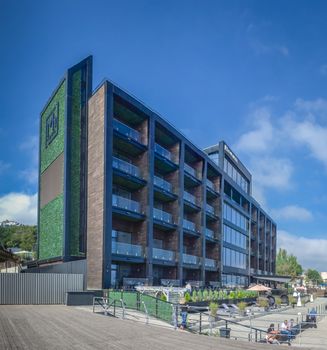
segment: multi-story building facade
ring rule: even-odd
[[[155,285],[167,283],[181,285],[188,280],[198,284],[225,285],[247,285],[253,275],[273,274],[275,270],[276,242],[276,225],[251,196],[251,175],[225,143],[201,150],[159,115],[111,82],[105,81],[92,92],[92,59],[88,58],[69,70],[41,114],[40,133],[40,167],[38,248],[39,264],[53,264],[84,259],[87,269],[87,288],[98,289],[140,282]]]

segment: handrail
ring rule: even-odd
[[[146,324],[149,324],[149,317],[147,308],[144,301],[142,301],[143,306],[145,311],[146,317]]]

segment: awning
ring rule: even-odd
[[[285,276],[269,275],[271,276],[263,275],[256,275],[252,276],[254,279],[262,281],[268,281],[280,283],[287,283],[291,281],[291,277],[289,276]]]

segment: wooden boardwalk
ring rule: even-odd
[[[213,349],[226,350],[241,350],[269,349],[270,345],[256,344],[192,334],[184,331],[142,324],[135,322],[91,313],[81,309],[63,306],[30,305],[12,306],[6,306],[0,305],[0,350],[14,349],[39,350],[58,349],[62,350],[71,349],[87,350],[102,349],[120,350],[129,349],[155,350],[159,349],[180,350],[178,349],[197,350]],[[300,349],[311,349],[304,347]]]

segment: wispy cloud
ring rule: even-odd
[[[294,220],[303,222],[312,220],[313,218],[313,214],[308,209],[301,207],[297,205],[289,205],[284,207],[275,209],[271,209],[271,215],[277,220]]]
[[[302,237],[296,234],[287,232],[288,231],[279,230],[277,235],[278,239],[278,248],[286,249],[289,253],[293,254],[297,257],[303,268],[313,268],[319,271],[326,271],[327,261],[327,239],[320,239],[314,238],[310,239],[305,237]]]
[[[22,193],[9,193],[0,197],[0,222],[7,219],[16,221],[20,223],[27,224],[33,224],[33,225],[37,223],[37,193],[30,195]]]
[[[294,104],[296,110],[311,115],[317,115],[315,114],[322,115],[327,115],[327,100],[323,98],[319,98],[312,100],[305,100],[301,98],[297,98]]]

